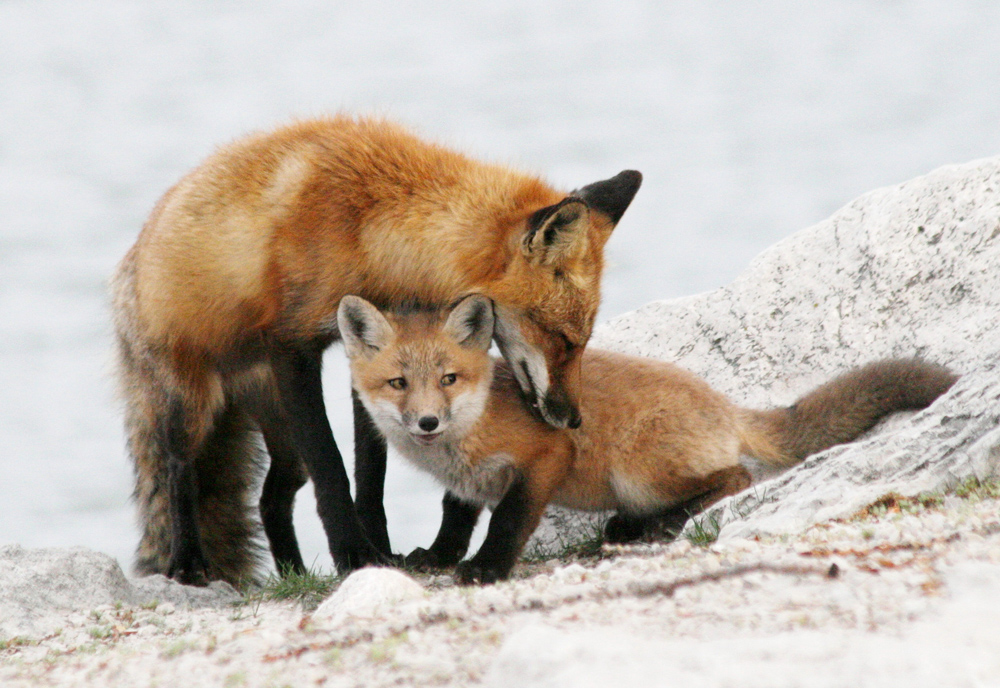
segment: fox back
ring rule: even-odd
[[[155,346],[166,346],[179,366],[198,354],[229,358],[265,333],[281,341],[334,342],[339,336],[335,314],[341,296],[355,293],[384,308],[415,301],[444,307],[465,294],[482,293],[503,306],[505,356],[527,362],[522,387],[540,398],[546,419],[556,426],[577,423],[574,365],[592,329],[599,304],[604,245],[639,187],[642,175],[632,170],[565,194],[535,176],[475,159],[420,139],[398,125],[378,119],[335,117],[310,120],[244,138],[223,147],[166,193],[147,222],[118,281],[130,280],[133,330]]]

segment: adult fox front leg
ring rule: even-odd
[[[114,307],[129,448],[136,469],[136,496],[142,532],[137,561],[138,571],[166,573],[191,583],[219,578],[240,584],[254,572],[256,520],[247,500],[260,471],[258,429],[272,460],[262,497],[261,515],[274,557],[281,566],[302,567],[290,520],[294,494],[307,474],[314,482],[320,514],[336,564],[341,571],[384,560],[389,550],[381,501],[385,446],[359,418],[358,492],[364,528],[349,492],[348,479],[322,405],[320,369],[322,351],[340,337],[335,314],[342,295],[357,294],[383,308],[413,302],[444,307],[468,292],[488,295],[501,309],[500,320],[516,323],[524,336],[504,350],[530,400],[549,423],[558,427],[579,425],[579,356],[590,335],[598,306],[604,244],[638,189],[642,176],[631,170],[571,193],[557,191],[536,177],[478,161],[418,139],[402,128],[380,120],[335,117],[305,121],[242,139],[220,149],[170,190],[158,204],[114,279]]]

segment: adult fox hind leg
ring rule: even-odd
[[[280,422],[277,415],[261,413],[257,417],[270,458],[270,465],[262,489],[259,505],[262,524],[279,574],[305,573],[306,569],[303,562],[293,524],[294,499],[297,492],[309,480],[305,468],[294,448],[288,442],[288,437],[279,426]]]
[[[167,467],[171,540],[170,556],[166,575],[184,584],[204,586],[208,583],[209,569],[199,535],[197,518],[198,506],[198,483],[195,462],[195,447],[186,428],[186,415],[180,399],[173,399],[169,404],[167,412],[162,416],[159,431],[159,439],[165,453]]]
[[[238,586],[251,580],[259,560],[259,547],[255,540],[258,524],[246,503],[259,465],[260,453],[252,422],[246,412],[226,402],[218,372],[206,360],[189,355],[180,367],[163,349],[150,347],[136,336],[132,264],[126,260],[116,282],[116,330],[121,393],[126,402],[125,426],[128,450],[137,477],[133,496],[138,511],[141,534],[134,569],[140,575],[163,574],[188,584],[202,585],[217,578]]]
[[[154,461],[163,468],[147,475],[136,495],[142,509],[148,515],[139,549],[136,568],[141,573],[162,573],[184,584],[205,585],[212,580],[225,580],[238,587],[251,581],[260,562],[260,548],[257,539],[258,525],[246,503],[260,460],[259,447],[253,436],[253,423],[246,412],[229,404],[210,412],[181,397],[175,397],[166,403],[157,423],[156,438],[151,448],[136,459],[144,463]],[[163,498],[156,495],[159,490],[165,492],[167,528],[156,526],[163,520],[156,503]]]

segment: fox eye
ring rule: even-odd
[[[451,373],[443,376],[440,381],[442,386],[447,386],[451,385],[455,383],[457,379],[457,374]]]
[[[407,382],[405,378],[400,377],[388,380],[388,384],[393,388],[397,390],[404,390],[407,386]]]

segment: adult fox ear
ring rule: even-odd
[[[347,356],[353,358],[359,355],[368,355],[382,348],[388,344],[393,334],[393,328],[383,314],[373,305],[360,297],[348,295],[343,297],[339,305],[337,317],[339,331],[344,342]]]
[[[548,265],[558,265],[570,257],[582,251],[586,245],[590,213],[587,203],[581,197],[569,196],[557,204],[540,209],[531,215],[528,220],[528,230],[523,241],[523,251],[532,261]]]
[[[573,193],[586,201],[589,207],[602,213],[610,218],[612,225],[616,225],[630,204],[642,184],[642,174],[634,170],[625,170],[612,178],[587,185]]]
[[[490,346],[494,330],[494,321],[493,304],[491,300],[481,295],[471,295],[464,298],[455,305],[448,317],[443,329],[446,334],[452,337],[463,347],[487,350]]]

